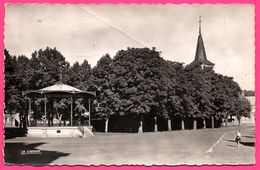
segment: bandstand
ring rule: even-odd
[[[28,100],[28,125],[27,130],[28,128],[27,136],[30,137],[85,137],[93,135],[92,131],[92,127],[90,122],[91,116],[91,100],[95,97],[95,93],[87,91],[83,91],[71,86],[59,82],[51,86],[43,88],[39,90],[28,91],[23,94]],[[61,126],[61,122],[58,126],[50,126],[49,119],[46,118],[50,115],[47,108],[48,100],[52,98],[66,98],[70,100],[70,111],[69,120],[65,121],[63,126]],[[84,113],[87,118],[87,124],[79,124],[74,120],[74,99],[82,98],[87,99],[88,107],[86,110],[89,110],[85,113]],[[32,105],[32,100],[42,98],[44,102],[44,109],[42,117],[40,123],[34,123],[38,121],[33,118]]]

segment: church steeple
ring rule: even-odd
[[[201,34],[201,24],[202,20],[201,22],[201,16],[199,16],[199,34]]]
[[[198,37],[196,50],[195,57],[194,61],[190,64],[194,65],[192,64],[198,64],[204,67],[213,67],[214,65],[214,63],[213,63],[208,60],[207,61],[207,57],[204,44],[203,41],[202,35],[201,32],[201,17],[200,15],[199,22],[199,33]]]

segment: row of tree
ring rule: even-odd
[[[236,116],[240,120],[240,116],[249,116],[251,109],[249,101],[241,95],[241,90],[238,84],[230,77],[215,73],[213,69],[208,67],[202,69],[200,65],[186,66],[182,63],[169,61],[165,61],[159,52],[154,48],[129,48],[126,50],[121,50],[112,58],[107,54],[100,58],[95,67],[92,68],[86,59],[81,64],[77,62],[71,66],[65,59],[65,58],[56,48],[52,49],[47,47],[34,52],[30,59],[25,56],[13,56],[5,49],[5,98],[6,112],[17,112],[26,115],[26,102],[21,92],[29,90],[36,90],[53,84],[59,81],[59,73],[62,74],[62,82],[76,87],[82,90],[94,91],[97,95],[92,105],[92,120],[104,120],[104,131],[108,131],[109,119],[117,117],[127,117],[131,120],[138,120],[138,131],[143,131],[143,123],[148,117],[152,117],[155,125],[153,130],[157,130],[157,120],[166,120],[166,129],[171,130],[173,125],[180,123],[180,129],[188,128],[192,121],[193,128],[200,127],[213,127],[216,122],[227,121],[228,116]],[[55,100],[55,104],[49,107],[55,109],[57,114],[63,112],[65,119],[69,112],[69,100],[60,98]],[[34,110],[41,115],[41,98],[34,102],[35,106]],[[196,125],[202,121],[202,126]]]

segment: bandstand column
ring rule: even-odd
[[[30,122],[31,116],[31,100],[32,99],[28,98],[28,104],[29,102],[28,111],[28,122],[29,128],[31,125],[31,120]]]
[[[71,126],[73,126],[73,98],[71,94]]]
[[[90,120],[91,116],[90,118],[91,114],[91,102],[90,104],[91,100],[89,99],[88,99],[89,113],[89,126],[91,126],[91,120],[90,122],[91,118]]]
[[[44,126],[46,126],[47,114],[47,99],[45,94],[44,97],[44,115],[45,117],[44,122]]]

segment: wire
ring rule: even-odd
[[[100,17],[92,12],[91,12],[80,6],[78,7],[88,14],[94,17],[98,20],[108,25],[121,33],[131,39],[146,47],[148,47],[148,45],[139,39],[132,35],[128,33],[122,29],[115,25],[109,21],[104,19],[105,18]]]

